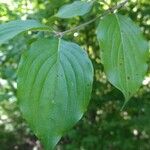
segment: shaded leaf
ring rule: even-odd
[[[25,52],[22,57],[19,68],[18,75],[18,96],[20,108],[25,118],[35,133],[41,140],[46,150],[51,150],[65,133],[80,119],[87,108],[88,103],[89,103],[92,86],[93,78],[93,70],[91,62],[88,57],[85,51],[84,51],[77,45],[73,43],[65,41],[61,39],[52,38],[50,39],[41,39],[35,42],[32,46],[30,50]]]
[[[65,5],[61,7],[56,15],[57,17],[62,18],[69,18],[77,16],[81,16],[89,12],[91,9],[93,5],[93,2],[80,1],[76,1],[70,4]]]
[[[0,94],[0,102],[6,100],[8,100],[11,96],[12,95],[4,94]]]
[[[127,17],[117,14],[110,14],[101,20],[98,27],[97,32],[98,42],[99,40],[101,51],[101,56],[102,62],[104,66],[105,72],[109,81],[116,87],[123,92],[123,93],[127,102],[131,96],[137,91],[141,84],[145,74],[147,70],[147,64],[146,64],[148,53],[148,43],[143,37],[141,33],[140,28],[135,25],[132,20],[131,20]]]
[[[6,23],[0,25],[0,44],[1,44],[17,35],[18,34],[25,31],[30,30],[49,30],[49,27],[42,24],[34,20],[24,20],[26,21],[20,20],[15,20],[17,21],[13,21]]]

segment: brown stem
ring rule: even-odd
[[[121,3],[120,3],[117,5],[111,8],[107,9],[104,13],[99,15],[95,18],[84,23],[71,29],[61,32],[55,32],[56,36],[62,37],[64,35],[77,30],[80,30],[84,27],[94,22],[98,19],[103,17],[115,11],[116,10],[117,10],[123,7],[128,1],[129,0],[125,0]]]

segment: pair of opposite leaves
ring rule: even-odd
[[[18,73],[18,93],[19,105],[24,117],[32,129],[42,142],[46,150],[52,150],[62,136],[80,119],[86,110],[89,101],[92,88],[93,76],[93,69],[92,64],[85,51],[80,48],[77,44],[65,41],[63,39],[51,38],[46,39],[40,39],[33,43],[30,49],[24,53],[20,62]],[[116,87],[123,92],[126,102],[135,93],[141,84],[147,69],[146,61],[148,52],[148,45],[142,36],[139,28],[128,18],[124,16],[116,14],[111,14],[102,19],[97,29],[97,35],[101,50],[101,57],[105,70],[106,75],[109,81]],[[13,37],[20,32],[31,29],[36,30],[47,30],[49,28],[31,20],[25,21],[14,21],[0,26],[0,44]]]
[[[77,45],[73,43],[65,41],[61,39],[52,38],[50,39],[41,39],[34,43],[29,51],[26,51],[22,58],[19,69],[18,80],[18,94],[21,111],[33,130],[40,139],[47,150],[52,149],[60,139],[62,135],[66,133],[82,116],[86,110],[89,101],[92,88],[93,76],[93,67],[85,51],[84,51]],[[97,31],[98,41],[100,42],[102,62],[104,66],[106,75],[109,81],[116,87],[122,91],[125,97],[126,101],[135,93],[141,84],[147,69],[146,58],[147,60],[147,43],[143,38],[139,29],[133,23],[133,22],[126,17],[115,14],[111,14],[100,21]]]

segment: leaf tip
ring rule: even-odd
[[[125,101],[123,105],[120,110],[121,111],[123,111],[127,105],[127,104],[129,100],[130,99],[125,99]]]

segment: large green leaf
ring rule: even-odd
[[[124,16],[117,14],[110,14],[102,19],[99,24],[97,31],[97,35],[101,50],[101,57],[105,72],[109,81],[116,87],[123,92],[123,93],[127,102],[131,96],[137,91],[141,84],[147,69],[147,65],[146,63],[148,52],[148,43],[143,37],[141,33],[140,28],[135,25],[132,20],[125,16]]]
[[[22,57],[19,68],[18,75],[18,96],[20,108],[25,118],[35,133],[41,140],[46,150],[51,150],[56,144],[60,140],[61,136],[67,132],[82,116],[85,111],[86,111],[88,103],[89,103],[93,79],[93,70],[91,62],[87,55],[85,51],[83,50],[77,45],[73,43],[65,41],[61,39],[52,38],[50,39],[41,39],[32,44],[31,49],[25,52]]]
[[[81,1],[76,1],[70,4],[65,5],[61,7],[56,15],[57,17],[64,18],[69,18],[77,16],[81,16],[89,12],[91,9],[93,5],[93,4],[92,0],[91,2]]]
[[[13,21],[6,23],[0,25],[0,44],[1,44],[17,35],[18,34],[25,31],[30,30],[49,30],[49,27],[41,24],[41,23],[38,22],[34,20],[24,20],[26,21],[20,20],[15,20],[17,21]]]

